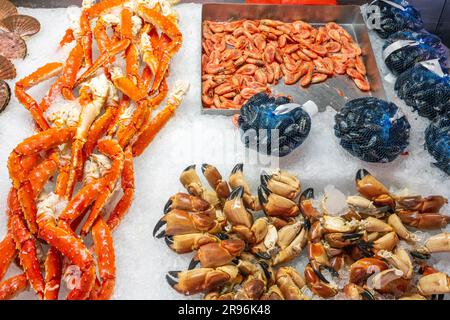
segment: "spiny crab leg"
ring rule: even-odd
[[[43,298],[45,283],[44,285],[44,280],[40,272],[40,266],[37,255],[35,241],[22,219],[22,213],[18,199],[17,192],[14,188],[11,189],[8,196],[8,228],[13,236],[16,247],[19,253],[20,263],[26,275],[26,277],[39,298]]]
[[[109,157],[112,161],[111,167],[102,179],[102,184],[99,195],[94,204],[81,230],[81,235],[86,236],[99,215],[104,206],[109,199],[114,190],[116,183],[120,176],[123,166],[124,157],[123,150],[116,141],[108,139],[110,140],[103,140],[99,142],[98,147],[99,151]]]
[[[0,283],[0,300],[6,300],[14,298],[15,296],[26,289],[28,285],[28,282],[26,277],[24,273],[17,275],[10,278]]]
[[[93,63],[91,67],[90,67],[78,78],[74,84],[74,87],[76,87],[87,80],[90,77],[101,67],[106,63],[110,61],[112,57],[125,50],[131,43],[129,39],[124,39],[112,44],[109,48],[107,48],[105,53],[97,58]]]
[[[57,300],[59,292],[61,280],[62,272],[62,259],[61,255],[58,250],[52,247],[48,250],[46,259],[44,263],[45,269],[45,279],[44,300]]]
[[[187,92],[189,88],[189,84],[184,82],[179,82],[175,84],[175,90],[170,94],[166,105],[164,109],[157,114],[150,122],[146,127],[146,129],[139,135],[137,139],[133,144],[133,156],[139,156],[151,142],[156,135],[167,123],[171,119],[174,114],[176,110],[180,105],[183,97]]]
[[[6,273],[8,269],[10,264],[14,259],[16,256],[16,248],[14,240],[12,235],[8,232],[4,239],[0,242],[0,282]]]
[[[49,63],[22,79],[16,82],[15,87],[15,94],[20,103],[24,105],[31,113],[35,122],[41,130],[45,130],[50,128],[43,114],[43,111],[39,105],[31,96],[26,93],[26,90],[48,79],[60,74],[63,68],[62,64],[58,62]]]
[[[99,216],[93,225],[92,230],[92,234],[99,272],[100,280],[101,282],[96,284],[92,292],[90,297],[95,300],[103,300],[108,299],[111,297],[114,290],[115,282],[115,259],[113,242],[110,229],[101,216]]]
[[[112,211],[107,221],[108,226],[111,230],[115,229],[126,214],[131,205],[134,195],[134,178],[133,157],[131,147],[127,147],[124,152],[124,163],[121,175],[121,186],[123,191],[123,195]]]

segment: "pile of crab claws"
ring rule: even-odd
[[[233,174],[240,171],[242,172],[243,170],[243,163],[238,163],[238,165],[237,163],[233,169],[232,168],[231,174]]]
[[[270,195],[271,191],[264,185],[260,185],[258,188],[258,198],[259,202],[263,205],[267,203],[268,201],[268,196]]]
[[[162,225],[163,227],[166,223],[167,222],[161,219],[160,219],[155,226],[153,232],[153,236],[159,239],[165,236],[166,235],[164,230],[157,234],[157,232],[161,229]]]

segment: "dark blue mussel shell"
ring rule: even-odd
[[[296,108],[287,113],[279,114],[273,113],[277,107],[292,102],[288,97],[272,97],[264,92],[255,95],[241,108],[238,123],[241,135],[241,139],[247,148],[251,148],[268,155],[272,155],[282,157],[286,156],[303,143],[309,134],[311,127],[311,119],[308,113],[301,108]]]
[[[403,115],[395,104],[372,97],[364,97],[349,101],[344,106],[335,116],[335,124],[334,128],[336,137],[340,139],[340,143],[342,147],[354,156],[359,158],[364,161],[382,163],[390,162],[397,158],[405,149],[408,145],[410,125],[405,116]]]
[[[380,7],[380,29],[374,29],[380,37],[384,39],[396,32],[408,29],[415,31],[423,30],[423,21],[419,12],[413,6],[409,5],[405,5],[405,1],[401,0],[389,0],[401,5],[406,9],[404,11],[389,4],[381,0],[377,0],[370,4]]]
[[[433,120],[438,115],[450,113],[450,77],[447,73],[444,77],[442,77],[419,64],[407,71],[401,74],[396,80],[395,87],[397,94],[406,104],[418,112],[419,115]]]
[[[450,175],[450,113],[437,118],[430,124],[425,133],[425,146],[429,153],[434,157],[436,161],[435,165],[442,170],[448,175]]]
[[[438,59],[442,67],[445,68],[447,60],[446,50],[441,41],[437,36],[424,32],[402,31],[404,32],[398,32],[390,36],[386,41],[383,47],[383,51],[390,45],[400,40],[410,40],[420,43],[417,45],[406,46],[395,51],[386,58],[385,62],[390,71],[394,74],[398,75],[415,66],[417,63],[433,59]]]

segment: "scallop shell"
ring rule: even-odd
[[[6,32],[0,31],[0,54],[9,59],[13,59],[22,58],[22,59],[26,56],[27,50],[26,44],[24,40],[18,35],[12,32]]]
[[[16,15],[18,13],[17,9],[14,4],[7,0],[0,0],[0,19],[3,19],[7,17],[12,15]]]
[[[0,81],[0,113],[5,109],[8,104],[10,100],[11,95],[11,91],[9,86],[5,81],[1,80]]]
[[[15,33],[22,37],[26,36],[30,36],[35,34],[40,31],[41,26],[38,20],[32,16],[22,15],[13,15],[1,20],[1,25],[6,28],[10,31]]]
[[[16,77],[16,71],[15,67],[10,60],[5,57],[0,55],[0,80],[8,79],[12,79]]]

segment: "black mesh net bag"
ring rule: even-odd
[[[308,113],[302,109],[300,105],[291,103],[290,99],[286,97],[272,97],[264,92],[255,95],[241,108],[238,123],[241,134],[241,138],[246,147],[254,149],[264,154],[282,157],[287,155],[303,143],[309,134],[311,127],[311,119]]]
[[[404,31],[393,34],[393,35],[387,39],[383,47],[383,56],[386,64],[390,71],[397,76],[416,65],[416,64],[420,62],[434,59],[438,59],[444,69],[447,61],[446,50],[439,38],[431,34],[424,32],[416,33],[418,32]]]
[[[450,113],[437,118],[430,124],[425,133],[425,146],[429,153],[433,156],[436,161],[434,164],[448,175],[450,175]]]
[[[423,30],[423,22],[419,11],[417,10],[406,1],[402,0],[392,0],[388,1],[382,0],[375,0],[369,6],[370,14],[378,11],[373,10],[374,6],[379,8],[379,21],[375,21],[374,29],[380,37],[384,39],[396,32],[408,29],[415,31]],[[378,20],[378,17],[374,18]]]
[[[346,150],[354,156],[359,158],[364,161],[382,163],[390,162],[397,158],[404,151],[408,144],[410,125],[407,119],[395,104],[372,97],[364,97],[347,102],[341,110],[335,115],[335,124],[334,128],[336,137],[340,140],[340,145]]]
[[[399,97],[404,100],[406,104],[418,112],[419,115],[433,120],[436,116],[450,112],[450,76],[440,68],[438,73],[429,69],[427,65],[433,66],[432,61],[423,64],[419,64],[401,74],[397,79],[395,85],[395,89]],[[433,65],[436,66],[435,60]]]

